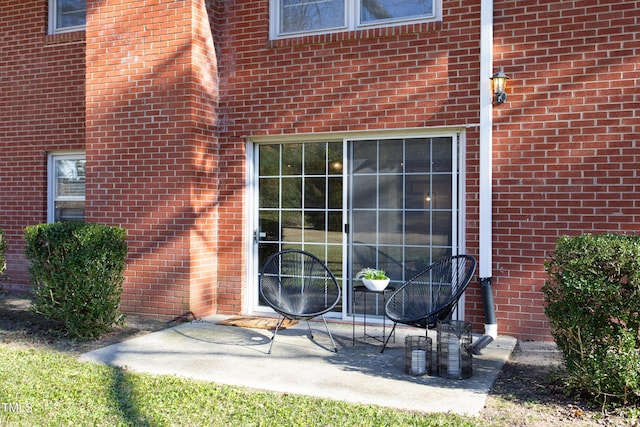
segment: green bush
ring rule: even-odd
[[[4,275],[6,267],[6,242],[4,232],[1,228],[0,231],[0,279]]]
[[[553,335],[565,358],[570,386],[573,390],[593,396],[602,403],[640,404],[640,236],[614,235],[585,235],[574,237],[563,236],[557,241],[554,255],[545,264],[548,280],[543,288],[546,303],[545,312],[551,322]]]
[[[99,337],[123,320],[119,308],[124,276],[125,260],[128,250],[126,242],[126,231],[122,228],[95,224],[75,222],[58,222],[27,227],[25,231],[26,245],[25,253],[32,263],[29,269],[34,286],[35,300],[32,307],[34,311],[62,324],[69,335],[75,338],[90,339]]]

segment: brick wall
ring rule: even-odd
[[[494,165],[495,281],[496,303],[501,333],[536,339],[548,336],[548,324],[544,316],[540,291],[545,279],[543,262],[552,253],[557,236],[565,234],[616,232],[636,233],[640,222],[640,206],[637,199],[640,189],[640,178],[638,174],[640,123],[640,64],[640,9],[635,1],[565,1],[520,0],[497,2],[495,16],[495,65],[502,65],[510,78],[509,102],[494,109]]]
[[[205,6],[199,2],[123,1],[111,1],[107,7],[100,1],[88,1],[87,46],[87,220],[127,227],[130,250],[122,306],[125,311],[176,316],[190,310],[199,316],[215,311],[216,252],[217,170],[217,147],[214,131],[217,96],[216,60],[209,17]]]
[[[468,234],[474,237],[467,242],[468,251],[477,256],[478,157],[479,37],[480,8],[477,2],[445,1],[443,22],[412,25],[275,41],[269,41],[269,1],[220,1],[220,14],[225,17],[220,28],[219,59],[221,97],[220,112],[221,182],[220,230],[227,230],[220,243],[219,262],[219,308],[240,309],[236,292],[245,287],[243,264],[235,261],[243,255],[243,218],[245,136],[374,130],[449,126],[470,127],[466,133],[467,148]],[[468,299],[479,305],[479,286],[474,284]]]
[[[184,311],[233,313],[241,310],[245,287],[246,180],[245,136],[456,126],[466,128],[466,247],[478,259],[478,202],[479,4],[457,0],[443,0],[443,22],[268,41],[268,0],[171,2],[134,0],[88,1],[86,117],[84,79],[85,53],[84,32],[47,37],[46,1],[5,1],[0,3],[2,35],[0,157],[0,226],[7,231],[10,286],[22,289],[29,287],[22,241],[23,227],[46,220],[46,153],[51,150],[82,149],[87,145],[87,219],[128,228],[130,252],[123,308],[131,312],[177,315]],[[638,161],[640,12],[633,1],[578,1],[506,0],[495,3],[494,63],[511,76],[508,103],[494,107],[494,228],[493,285],[500,333],[527,339],[550,339],[540,289],[544,282],[544,262],[559,235],[589,232],[635,232],[640,219]],[[475,278],[467,297],[467,314],[478,333],[484,321],[479,286]]]
[[[477,123],[479,32],[479,6],[445,1],[445,13],[444,22],[401,26],[320,36],[309,36],[270,42],[268,38],[268,0],[246,2],[222,2],[227,20],[221,39],[221,84],[225,101],[225,127],[228,132],[259,134],[343,131],[370,129],[413,128],[420,126]]]
[[[0,3],[0,35],[0,116],[2,120],[0,127],[0,227],[5,230],[8,243],[7,254],[7,280],[2,283],[1,288],[24,291],[30,288],[24,251],[23,231],[26,226],[46,222],[46,176],[47,152],[54,150],[82,149],[84,145],[84,43],[80,34],[72,33],[61,36],[47,36],[47,10],[45,1],[5,0]]]
[[[635,232],[639,218],[637,166],[638,160],[638,76],[639,12],[634,1],[582,1],[553,2],[541,1],[502,1],[495,4],[494,66],[502,65],[511,76],[508,103],[494,108],[494,249],[493,282],[500,333],[527,339],[549,339],[549,326],[543,313],[544,262],[559,235],[606,231]],[[272,42],[268,40],[268,1],[221,2],[227,20],[221,36],[221,143],[230,159],[241,158],[243,136],[446,126],[470,126],[466,133],[467,152],[466,217],[468,251],[478,258],[478,147],[479,45],[479,5],[468,2],[444,0],[444,22],[293,39]],[[467,294],[467,315],[479,332],[484,319],[479,287],[475,282]],[[238,220],[237,198],[223,199],[222,229]],[[240,277],[240,266],[222,261],[221,276]],[[241,183],[230,180],[221,194],[233,195]],[[234,235],[239,241],[242,232],[240,228]]]

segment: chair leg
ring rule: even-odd
[[[276,326],[273,335],[271,339],[270,348],[269,346],[268,354],[271,354],[272,348],[278,331],[285,319],[283,316],[281,316],[276,324]]]
[[[309,333],[309,337],[312,341],[314,337],[313,334],[310,324],[310,323],[308,320],[306,321]]]
[[[338,353],[338,350],[334,340],[330,331],[324,315],[321,315],[323,321],[330,339],[334,348],[334,352]]]
[[[395,332],[395,327],[396,329],[397,322],[394,322],[391,332],[390,332],[385,341],[381,350],[381,353],[383,353],[391,337]]]

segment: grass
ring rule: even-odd
[[[341,426],[474,426],[478,420],[451,414],[423,414],[403,412],[374,406],[357,405],[323,399],[268,392],[262,392],[175,377],[135,373],[119,368],[79,361],[73,355],[45,349],[18,348],[0,344],[0,426],[39,425],[104,426]]]

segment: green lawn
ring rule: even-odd
[[[48,350],[22,349],[0,344],[0,426],[48,426],[53,425],[80,426],[331,426],[473,426],[477,420],[451,415],[434,414],[430,415],[406,413],[373,406],[356,405],[322,399],[267,392],[263,392],[184,379],[176,377],[133,373],[122,369],[78,361],[75,356]]]

